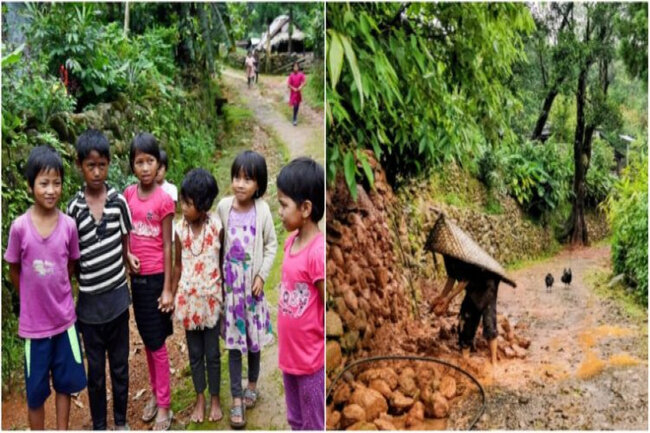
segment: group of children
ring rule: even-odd
[[[165,341],[173,332],[172,320],[176,318],[185,330],[192,378],[197,396],[190,419],[196,423],[205,420],[205,387],[211,395],[208,420],[219,421],[223,416],[220,400],[220,336],[228,352],[231,396],[230,423],[233,428],[244,428],[246,411],[257,403],[261,349],[273,341],[272,324],[265,290],[274,289],[266,284],[277,249],[277,240],[270,208],[263,198],[267,187],[267,168],[264,156],[249,150],[238,155],[231,166],[232,196],[221,199],[214,214],[210,211],[219,191],[215,178],[207,171],[197,167],[186,174],[179,188],[182,217],[174,223],[176,188],[163,180],[168,161],[153,135],[141,132],[131,141],[130,167],[139,182],[126,188],[122,195],[106,183],[110,161],[109,142],[101,132],[89,129],[77,141],[77,163],[85,183],[68,204],[66,215],[58,209],[64,175],[62,159],[50,146],[34,147],[26,164],[26,176],[35,204],[12,223],[5,259],[10,265],[11,279],[20,297],[19,335],[25,339],[25,376],[30,428],[44,428],[44,404],[50,393],[50,376],[56,393],[57,428],[66,429],[68,422],[71,395],[87,387],[94,430],[107,428],[105,358],[109,358],[115,429],[126,429],[129,376],[129,306],[132,302],[137,328],[144,344],[152,394],[143,411],[142,421],[154,421],[154,430],[169,430],[172,421],[169,359]],[[277,316],[279,366],[283,374],[288,421],[292,429],[322,430],[324,425],[324,238],[317,225],[324,213],[324,170],[310,158],[297,158],[283,168],[277,178],[279,212],[284,228],[291,232],[285,244]],[[242,356],[248,357],[248,383],[242,390]],[[70,280],[74,274],[80,288],[75,309]],[[84,366],[78,331],[82,336],[87,362],[87,376]]]

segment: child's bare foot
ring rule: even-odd
[[[220,400],[219,396],[212,396],[211,399],[209,421],[214,422],[220,421],[223,417],[223,413],[221,408],[220,405]]]
[[[194,407],[193,411],[190,418],[191,421],[197,423],[202,423],[204,419],[205,411],[205,400],[204,395],[201,393],[197,394],[197,398]]]

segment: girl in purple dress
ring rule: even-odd
[[[267,171],[265,159],[257,152],[245,151],[237,156],[231,168],[232,188],[234,195],[221,200],[217,209],[223,228],[224,236],[223,285],[224,295],[223,324],[225,345],[229,352],[229,370],[231,382],[232,407],[230,413],[230,423],[233,428],[245,427],[245,408],[254,407],[258,397],[256,385],[259,376],[261,348],[273,341],[268,303],[264,295],[264,284],[268,277],[277,250],[277,241],[271,213],[268,205],[262,198],[267,188]],[[246,389],[242,392],[242,353],[248,356],[248,381]]]

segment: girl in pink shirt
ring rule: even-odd
[[[166,430],[170,428],[173,415],[170,409],[170,372],[169,361],[165,340],[173,331],[171,319],[171,311],[173,307],[173,297],[171,287],[171,253],[172,223],[175,207],[173,200],[155,181],[160,162],[160,150],[156,139],[149,133],[140,133],[132,140],[130,152],[130,166],[139,182],[126,188],[124,195],[131,211],[133,226],[130,236],[130,251],[136,258],[131,283],[134,313],[138,330],[144,342],[153,396],[145,406],[142,417],[143,421],[148,422],[156,418],[154,430]]]
[[[294,160],[282,169],[277,178],[277,192],[280,205],[280,217],[285,228],[293,232],[286,241],[282,273],[281,291],[278,308],[278,326],[279,366],[283,373],[288,422],[293,430],[324,430],[324,237],[317,224],[324,214],[324,169],[311,158],[300,157]]]
[[[293,125],[296,126],[297,124],[297,116],[300,103],[302,99],[301,94],[301,90],[304,86],[306,82],[306,78],[303,72],[300,70],[298,62],[294,62],[292,72],[289,77],[287,83],[290,90],[290,96],[289,103],[293,108]]]

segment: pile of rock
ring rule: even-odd
[[[361,430],[359,429],[399,430],[404,429],[425,430],[429,419],[444,419],[448,417],[451,403],[458,397],[464,394],[468,388],[464,380],[459,379],[458,374],[442,366],[426,363],[401,361],[399,365],[369,368],[357,375],[354,379],[342,381],[336,384],[327,407],[327,429]]]
[[[368,158],[375,174],[374,189],[370,193],[361,185],[357,186],[357,201],[353,200],[342,177],[338,177],[333,188],[327,189],[327,302],[328,310],[326,319],[327,349],[327,372],[330,377],[346,360],[348,355],[370,348],[375,337],[375,331],[386,323],[395,323],[408,316],[408,302],[405,295],[401,271],[395,260],[391,224],[388,217],[394,198],[380,165],[368,153]]]

